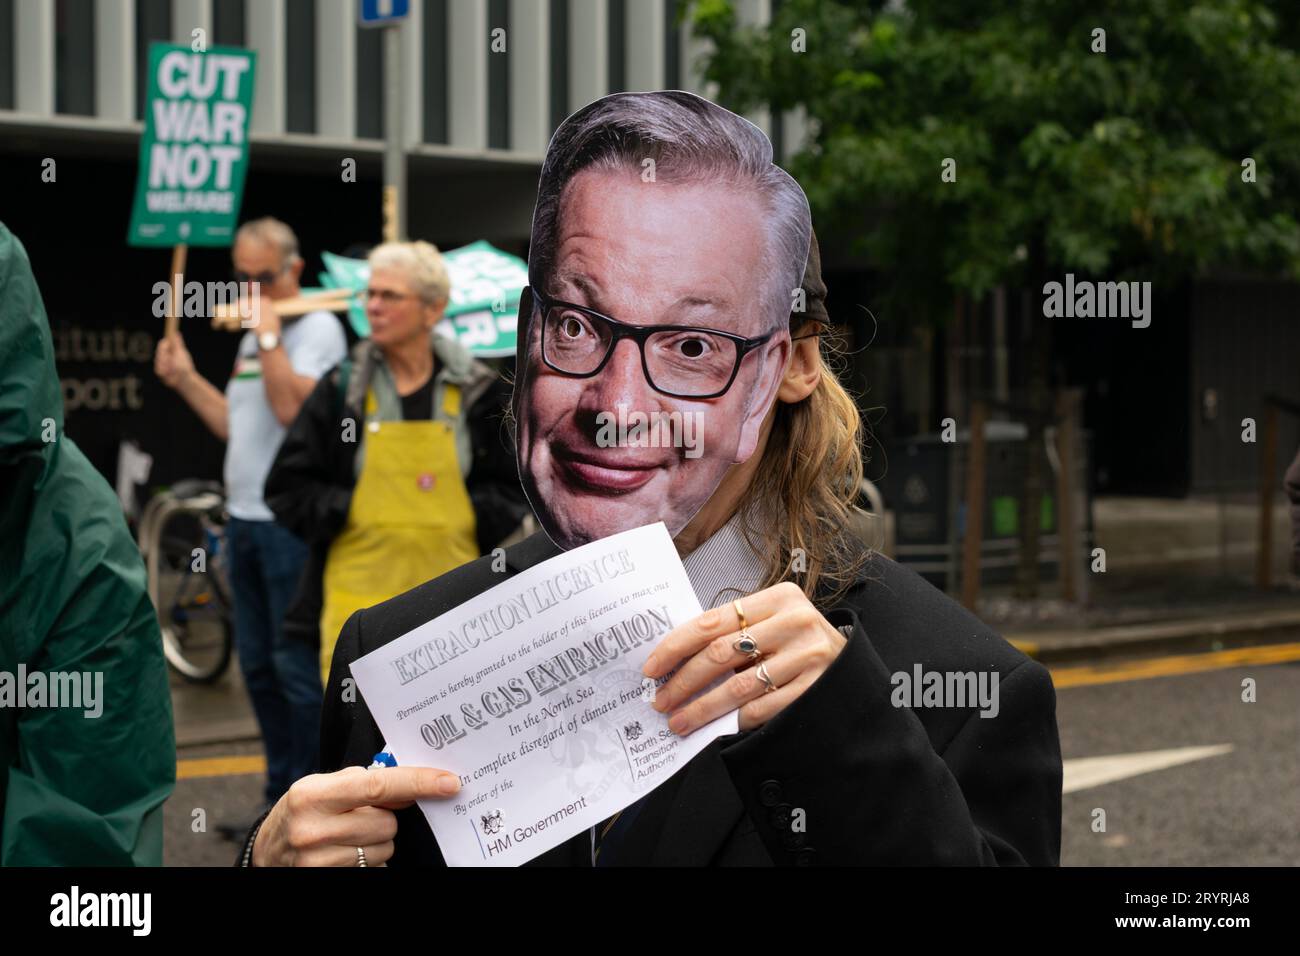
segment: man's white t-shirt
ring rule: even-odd
[[[271,521],[275,517],[264,501],[263,488],[272,463],[287,430],[276,417],[266,394],[256,330],[248,330],[241,339],[233,372],[225,391],[228,404],[229,432],[224,467],[228,511],[233,517],[253,521]],[[300,375],[318,379],[346,356],[346,337],[338,318],[330,312],[316,311],[284,323],[281,333],[281,341],[294,371]]]

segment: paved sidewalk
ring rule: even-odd
[[[1046,663],[1091,662],[1107,658],[1196,652],[1300,641],[1300,605],[1294,609],[1255,611],[1083,630],[1013,631],[1003,634],[1009,641],[1031,657]]]
[[[1290,526],[1285,501],[1280,494],[1273,510],[1271,561],[1275,586],[1263,592],[1254,586],[1258,531],[1258,503],[1251,497],[1167,499],[1108,497],[1094,501],[1095,544],[1105,550],[1106,572],[1086,574],[1087,601],[1070,605],[1060,599],[1056,580],[1042,581],[1041,598],[1029,602],[1013,598],[1010,586],[987,590],[981,597],[979,615],[1008,639],[1041,660],[1051,662],[1084,662],[1103,658],[1191,652],[1300,640],[1300,585],[1290,577]]]
[[[173,672],[170,678],[177,748],[191,747],[211,743],[260,739],[260,733],[241,679],[237,661],[232,657],[228,670],[215,684],[207,685],[190,683]]]
[[[1186,576],[1174,581],[1131,580],[1104,587],[1094,587],[1089,607],[1080,607],[1051,597],[1030,602],[1019,601],[1005,594],[991,595],[981,602],[980,616],[1016,646],[1044,662],[1082,662],[1114,657],[1206,651],[1300,640],[1300,592],[1288,584],[1260,592],[1241,579]]]

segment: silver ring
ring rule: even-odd
[[[368,867],[363,847],[356,847],[357,855],[357,866],[363,868]]]
[[[777,690],[777,686],[770,676],[766,667],[766,663],[760,663],[756,670],[757,676],[765,685],[765,693],[771,692]]]
[[[751,661],[756,660],[761,657],[761,653],[756,642],[747,629],[742,629],[738,637],[733,643],[733,648],[738,652],[747,655]]]

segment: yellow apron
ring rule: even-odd
[[[429,421],[370,421],[366,426],[364,461],[351,501],[347,522],[330,547],[324,575],[320,666],[326,683],[338,635],[350,614],[389,599],[478,557],[474,512],[462,477],[451,423],[441,418]],[[444,386],[443,417],[454,419],[459,410],[460,394],[458,387],[449,383]],[[367,419],[377,408],[372,392],[367,397]]]

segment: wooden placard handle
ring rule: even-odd
[[[165,334],[169,337],[177,334],[179,329],[179,318],[182,309],[183,289],[183,275],[185,271],[188,247],[186,243],[179,243],[173,247],[172,263],[169,278],[171,285],[171,306],[165,318]]]

